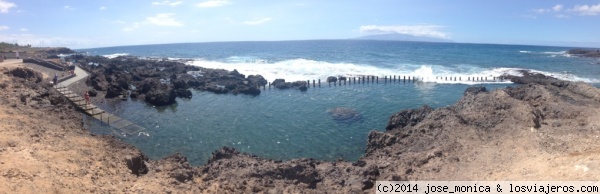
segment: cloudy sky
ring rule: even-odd
[[[120,0],[0,0],[0,41],[38,46],[67,46],[73,48],[85,48],[128,45],[193,42],[330,39],[344,39],[367,35],[395,32],[399,33],[448,39],[458,42],[600,47],[600,0],[445,0],[288,0],[284,1],[262,0],[171,0],[164,1]]]

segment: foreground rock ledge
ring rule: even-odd
[[[410,110],[404,110],[391,116],[385,132],[373,131],[369,133],[365,155],[355,162],[338,161],[327,162],[310,159],[297,159],[289,161],[270,160],[242,153],[232,148],[225,147],[214,152],[207,164],[197,167],[190,166],[185,157],[175,154],[160,160],[149,160],[137,150],[111,137],[93,137],[79,127],[80,117],[43,82],[36,83],[38,76],[19,78],[3,72],[0,76],[0,86],[3,91],[0,106],[0,168],[0,190],[18,192],[47,192],[70,193],[74,192],[127,193],[254,193],[371,193],[376,180],[600,180],[600,155],[597,142],[600,136],[600,90],[587,84],[562,81],[541,75],[531,74],[521,79],[519,87],[490,91],[480,88],[468,89],[460,100],[452,106],[435,109],[426,106]]]

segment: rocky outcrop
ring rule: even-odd
[[[327,82],[329,83],[333,82],[337,82],[338,80],[338,78],[333,76],[329,76],[328,78],[327,76]]]
[[[567,54],[571,54],[572,55],[586,57],[599,58],[600,56],[600,49],[572,49],[567,51]]]
[[[41,82],[43,78],[41,73],[37,72],[27,68],[22,68],[18,67],[20,68],[15,68],[10,70],[4,73],[11,75],[15,77],[21,78],[29,81],[37,83]]]
[[[272,85],[276,88],[279,89],[297,89],[302,91],[306,91],[308,88],[307,81],[286,82],[285,79],[276,79],[270,84]]]
[[[261,75],[252,75],[247,77],[236,70],[230,72],[225,70],[215,69],[209,69],[186,65],[182,63],[175,61],[144,59],[133,57],[119,57],[111,59],[98,56],[90,56],[74,55],[71,59],[76,59],[86,71],[92,72],[86,83],[90,86],[99,91],[106,91],[106,98],[111,98],[120,97],[125,99],[130,92],[132,98],[141,98],[149,103],[155,105],[166,105],[174,103],[173,97],[192,98],[191,88],[203,91],[208,91],[220,94],[225,94],[227,93],[236,94],[259,95],[262,91],[258,88],[264,86],[268,83]],[[161,87],[151,90],[147,88],[149,84],[156,87],[159,82],[169,87]],[[153,79],[157,81],[150,83],[145,79]],[[303,89],[301,86],[289,85]],[[135,88],[131,88],[132,84]]]
[[[424,105],[423,107],[416,109],[404,110],[395,114],[391,116],[386,127],[386,131],[387,130],[401,129],[408,126],[414,126],[422,121],[427,115],[433,111],[433,110],[430,106]]]
[[[159,80],[148,78],[146,78],[138,88],[136,96],[138,98],[143,98],[147,102],[154,105],[160,106],[169,105],[175,103],[175,99],[177,96],[177,92],[170,85],[161,83]],[[190,95],[192,94],[187,94]]]

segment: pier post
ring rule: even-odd
[[[268,86],[270,90],[271,87],[271,82],[268,82]]]
[[[406,82],[406,76],[403,76],[403,82]]]
[[[489,80],[488,79],[488,77],[485,77],[485,81]]]
[[[319,78],[318,81],[318,86],[321,87],[321,82]]]
[[[344,85],[346,85],[346,80],[342,80],[344,81]]]
[[[470,77],[468,77],[468,81],[470,81]]]
[[[446,82],[448,80],[446,76],[445,79]]]
[[[313,87],[314,89],[316,85],[315,84],[315,80],[313,78]]]
[[[387,83],[387,76],[384,76],[384,83]]]
[[[310,88],[310,80],[307,80],[307,88]]]
[[[461,81],[461,78],[463,77],[459,77],[459,81]]]
[[[380,77],[376,76],[376,83],[378,83],[379,78]]]

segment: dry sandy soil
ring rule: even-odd
[[[109,136],[94,136],[81,126],[81,114],[47,84],[47,77],[36,83],[36,76],[19,78],[7,73],[22,65],[2,63],[0,69],[0,193],[235,193],[368,193],[373,192],[372,185],[376,180],[600,180],[600,104],[600,90],[586,84],[566,82],[546,78],[531,81],[519,87],[492,91],[475,90],[468,92],[456,104],[440,109],[423,108],[403,111],[391,116],[386,132],[373,131],[369,134],[368,147],[365,154],[359,161],[349,162],[342,161],[326,162],[309,159],[300,159],[289,161],[275,161],[256,157],[225,148],[216,151],[205,166],[191,167],[183,156],[176,154],[158,161],[148,160],[135,148]]]

